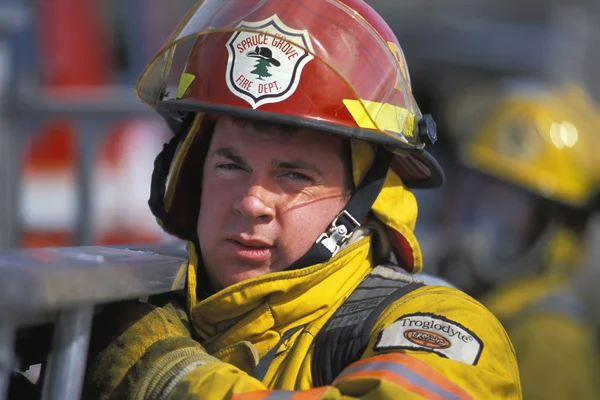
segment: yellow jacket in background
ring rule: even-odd
[[[521,390],[514,352],[503,327],[487,309],[467,295],[452,288],[440,286],[422,286],[387,306],[374,325],[368,345],[361,357],[326,386],[313,387],[312,364],[315,336],[344,301],[373,269],[371,262],[371,240],[368,236],[349,246],[327,263],[301,269],[269,274],[233,285],[201,301],[196,301],[195,268],[190,268],[187,309],[172,302],[158,304],[125,303],[113,310],[119,317],[106,313],[97,321],[86,385],[85,397],[95,398],[250,399],[335,399],[347,398],[368,399],[521,399]],[[260,362],[270,351],[276,353],[261,380],[252,376]],[[127,309],[134,309],[129,318]]]
[[[515,348],[520,371],[524,398],[528,400],[557,400],[570,399],[593,400],[600,399],[600,356],[596,329],[586,321],[584,312],[575,297],[571,295],[564,276],[554,275],[544,275],[521,280],[498,289],[482,301],[504,324]]]

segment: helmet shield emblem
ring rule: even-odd
[[[227,44],[228,60],[225,78],[229,89],[233,94],[245,100],[255,109],[264,104],[280,102],[291,96],[297,88],[300,80],[303,67],[314,58],[310,52],[314,52],[308,30],[299,30],[288,27],[279,19],[276,14],[264,20],[256,22],[242,21],[237,28],[241,31],[234,32]]]

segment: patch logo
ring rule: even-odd
[[[233,34],[226,45],[228,53],[228,66],[226,74],[226,82],[229,89],[232,93],[248,102],[255,109],[265,104],[280,102],[290,97],[297,89],[304,66],[314,58],[306,49],[313,51],[312,43],[308,31],[290,28],[281,21],[276,14],[264,20],[256,22],[241,21],[238,28],[264,32],[263,33],[240,31]]]
[[[450,342],[443,336],[430,331],[422,330],[409,330],[404,332],[404,336],[411,342],[421,346],[428,347],[434,349],[443,349],[447,348],[451,346]]]
[[[484,346],[483,342],[472,332],[458,323],[438,315],[427,313],[416,313],[403,316],[382,331],[374,347],[376,351],[391,349],[399,349],[422,350],[433,352],[440,356],[462,362],[467,364],[476,365],[478,361]]]

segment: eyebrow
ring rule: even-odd
[[[247,165],[247,164],[246,160],[242,157],[238,155],[230,148],[222,148],[215,150],[212,155],[213,156],[221,156],[226,158],[236,163],[243,165]]]
[[[287,161],[274,160],[271,164],[273,168],[281,168],[293,170],[306,170],[311,171],[315,173],[321,177],[323,177],[322,171],[315,166],[311,164],[301,160]]]
[[[306,170],[311,171],[322,177],[324,176],[322,171],[315,166],[305,161],[301,160],[284,161],[280,160],[274,160],[270,163],[272,168],[280,168],[292,170]],[[220,148],[215,150],[212,154],[212,156],[221,156],[226,158],[235,163],[242,165],[247,165],[247,161],[242,157],[235,153],[234,149],[228,148]]]

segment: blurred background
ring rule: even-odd
[[[600,2],[596,0],[369,0],[391,25],[404,49],[411,74],[414,93],[423,113],[432,113],[438,124],[439,141],[432,151],[446,171],[447,185],[435,191],[416,191],[420,212],[416,231],[425,255],[425,272],[438,275],[483,301],[509,329],[514,342],[532,343],[538,329],[514,322],[541,310],[561,310],[563,319],[578,324],[569,340],[585,344],[577,366],[584,362],[591,375],[597,372],[595,346],[600,315],[600,298],[595,287],[600,283],[600,221],[598,217],[600,121]],[[153,159],[170,133],[163,121],[134,97],[133,88],[138,74],[194,0],[0,0],[0,248],[155,242],[167,239],[148,210],[147,199]],[[559,345],[547,354],[562,362],[575,357]],[[518,360],[524,370],[531,364],[538,368],[552,362],[537,357]],[[555,344],[562,328],[541,324]],[[592,385],[581,377],[575,386]]]

